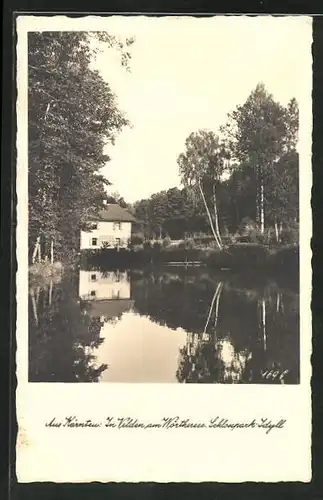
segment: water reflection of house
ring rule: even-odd
[[[116,317],[133,308],[134,302],[131,298],[131,283],[127,272],[111,271],[103,273],[95,270],[89,271],[80,270],[79,279],[79,297],[84,301],[88,303],[87,313],[93,317],[100,317],[106,320]]]

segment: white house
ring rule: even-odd
[[[105,204],[104,208],[100,211],[99,215],[90,218],[91,230],[85,231],[81,231],[80,240],[80,250],[89,249],[93,250],[102,248],[103,246],[113,248],[126,248],[131,238],[132,224],[137,221],[128,211],[116,204]]]
[[[130,281],[127,272],[113,271],[108,271],[104,273],[96,270],[88,271],[84,270],[80,270],[79,277],[79,297],[83,300],[87,301],[92,300],[103,300],[126,299],[130,299],[131,294],[130,285]]]

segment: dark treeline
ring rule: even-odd
[[[174,188],[154,194],[148,199],[138,201],[135,205],[135,216],[142,221],[144,236],[148,238],[169,236],[176,239],[196,233],[207,233],[213,236],[218,247],[222,248],[222,238],[249,229],[257,232],[260,240],[269,237],[279,243],[286,240],[298,242],[298,155],[296,147],[298,134],[298,106],[296,100],[292,98],[286,107],[275,101],[262,84],[259,84],[244,104],[229,114],[227,122],[220,130],[221,138],[212,131],[200,130],[191,134],[187,139],[185,145],[185,152],[178,156],[178,164],[184,189]]]

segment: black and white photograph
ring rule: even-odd
[[[312,24],[306,16],[204,16],[130,15],[22,16],[17,17],[17,329],[17,475],[20,482],[178,482],[311,481],[311,238]],[[242,461],[237,449],[248,449],[248,458]],[[203,461],[192,460],[196,448],[203,456]]]
[[[126,35],[99,31],[45,31],[28,33],[28,140],[29,382],[131,382],[229,384],[299,384],[300,378],[299,263],[299,63],[290,38],[297,36],[296,27],[280,24],[272,37],[272,18],[265,21],[247,20],[240,39],[232,38],[229,19],[207,24],[196,35],[179,19],[166,23],[146,23],[140,31],[129,22]]]

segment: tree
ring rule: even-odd
[[[297,151],[290,151],[283,156],[275,165],[268,183],[268,193],[266,198],[268,218],[275,228],[276,240],[280,242],[283,225],[293,226],[298,220],[299,216],[298,212],[299,202],[299,183],[298,170],[299,160]]]
[[[128,205],[122,196],[116,191],[107,196],[107,202],[112,204],[115,203],[119,204],[122,208],[128,208]]]
[[[238,166],[248,164],[255,174],[256,188],[256,201],[257,221],[264,234],[266,203],[269,192],[272,188],[274,176],[280,182],[279,177],[274,173],[278,163],[285,154],[295,150],[297,141],[298,119],[298,108],[296,100],[292,99],[286,108],[274,100],[272,95],[267,92],[263,84],[258,84],[256,88],[250,95],[245,103],[230,114],[228,123],[222,129],[226,137],[227,146],[231,153],[232,159]]]
[[[109,159],[103,152],[106,143],[113,143],[116,136],[127,123],[117,106],[115,98],[108,85],[101,77],[98,72],[91,69],[91,63],[95,54],[91,47],[93,39],[98,40],[122,51],[122,63],[126,65],[129,53],[123,51],[123,45],[114,38],[105,33],[71,32],[31,32],[28,39],[29,166],[29,246],[32,251],[32,258],[41,257],[55,241],[55,252],[63,255],[77,248],[79,231],[86,226],[89,213],[100,209],[105,192],[104,185],[108,183],[99,171]]]
[[[226,157],[224,149],[218,138],[213,132],[205,130],[200,131],[190,134],[185,143],[186,151],[178,156],[178,163],[180,172],[184,185],[194,190],[198,189],[202,198],[214,238],[219,248],[222,248],[222,241],[219,226],[219,220],[216,196],[216,191],[225,168],[225,161]],[[209,208],[210,199],[213,205],[213,217]]]

